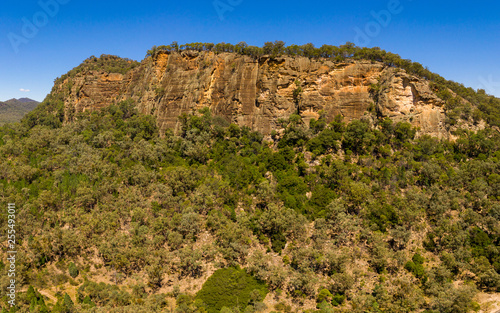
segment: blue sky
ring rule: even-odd
[[[500,4],[492,1],[477,2],[388,0],[380,1],[263,1],[259,0],[145,1],[42,0],[38,1],[3,1],[0,7],[0,100],[27,97],[40,101],[50,92],[54,80],[82,62],[91,55],[112,54],[139,60],[143,59],[148,49],[155,45],[192,42],[230,42],[235,44],[241,41],[260,46],[267,41],[282,40],[289,44],[303,44],[311,42],[317,46],[324,44],[340,45],[348,41],[371,47],[377,46],[422,64],[445,78],[459,82],[469,87],[486,89],[487,93],[500,97]]]

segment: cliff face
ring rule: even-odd
[[[432,92],[427,81],[407,74],[402,70],[388,67],[384,64],[365,61],[352,61],[337,63],[327,60],[313,60],[301,57],[262,57],[257,60],[250,57],[231,53],[216,54],[209,52],[184,51],[180,53],[160,54],[153,58],[147,58],[137,67],[124,74],[108,73],[101,71],[83,71],[64,80],[56,89],[66,90],[65,103],[67,120],[76,112],[96,109],[130,98],[136,102],[140,111],[157,116],[160,129],[177,128],[179,114],[193,112],[204,107],[209,107],[214,115],[224,116],[228,121],[266,133],[277,128],[277,121],[298,112],[307,123],[312,118],[318,118],[321,110],[325,113],[328,120],[332,120],[336,114],[341,114],[345,121],[361,118],[372,105],[382,117],[388,116],[395,121],[407,121],[421,128],[422,132],[441,137],[445,135],[443,101]]]

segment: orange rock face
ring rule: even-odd
[[[351,61],[337,63],[324,59],[313,60],[301,57],[262,57],[257,59],[232,53],[215,54],[210,52],[185,51],[171,54],[162,53],[153,58],[146,58],[139,67],[135,68],[124,75],[120,74],[91,71],[77,74],[72,80],[71,88],[64,101],[68,112],[76,112],[100,108],[129,98],[134,99],[141,112],[156,115],[161,130],[178,127],[178,116],[184,113],[191,113],[208,106],[214,115],[221,115],[229,121],[267,134],[278,127],[278,120],[299,113],[307,123],[311,118],[318,118],[322,111],[329,121],[339,114],[347,121],[362,117],[370,106],[374,107],[382,117],[387,116],[396,121],[407,121],[421,128],[422,132],[440,136],[443,131],[444,114],[442,101],[431,92],[427,81],[407,74],[402,70],[390,68],[381,63],[365,61]],[[375,85],[379,86],[376,94],[369,89]]]

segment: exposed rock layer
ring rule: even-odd
[[[422,132],[441,137],[445,135],[443,102],[431,90],[427,81],[407,74],[402,70],[388,67],[381,63],[365,61],[350,61],[342,63],[335,63],[329,60],[313,60],[301,57],[262,57],[257,59],[232,53],[215,54],[210,52],[185,51],[180,53],[162,54],[144,60],[140,66],[123,75],[96,71],[82,72],[64,82],[59,88],[69,88],[65,101],[68,120],[74,112],[100,108],[130,98],[135,100],[139,109],[144,113],[156,115],[161,129],[177,127],[179,114],[192,112],[208,106],[215,115],[220,115],[232,122],[266,133],[277,128],[278,120],[298,112],[306,121],[319,117],[320,111],[324,112],[328,120],[332,120],[336,114],[341,114],[346,121],[362,117],[371,106],[383,117],[387,116],[396,121],[407,121],[421,128]],[[300,87],[303,92],[293,92]]]

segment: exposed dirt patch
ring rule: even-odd
[[[478,312],[480,313],[500,313],[500,293],[480,293],[476,296],[477,301],[480,305],[482,309]]]

